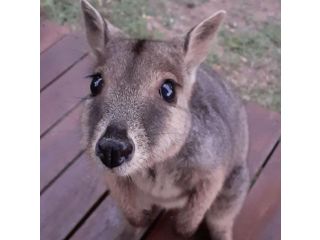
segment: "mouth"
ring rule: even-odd
[[[105,167],[106,170],[117,176],[122,177],[126,177],[132,174],[131,170],[132,170],[130,166],[130,163],[126,162],[124,162],[124,163],[116,167],[112,168],[107,168]]]

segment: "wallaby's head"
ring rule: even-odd
[[[91,156],[99,160],[113,172],[119,175],[130,175],[140,169],[151,167],[154,163],[163,161],[172,157],[179,151],[185,142],[191,127],[191,114],[189,110],[189,102],[195,80],[195,73],[197,68],[205,59],[214,36],[224,16],[224,11],[220,11],[206,19],[194,27],[182,37],[166,41],[162,41],[139,39],[130,39],[124,36],[109,23],[103,19],[97,10],[86,1],[81,1],[88,42],[96,59],[96,66],[92,71],[90,89],[92,94],[86,101],[83,117],[84,140]]]

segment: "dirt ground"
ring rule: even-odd
[[[280,24],[281,20],[281,5],[280,0],[268,0],[264,1],[250,0],[165,0],[96,0],[91,2],[115,25],[134,37],[144,37],[163,38],[186,33],[194,25],[218,10],[223,9],[227,11],[227,16],[208,58],[207,63],[236,85],[244,99],[255,101],[268,108],[280,112],[281,100],[281,28]],[[79,2],[70,0],[41,0],[41,12],[45,17],[69,26],[78,31],[81,24]]]

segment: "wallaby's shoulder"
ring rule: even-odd
[[[197,115],[202,114],[202,118],[208,118],[206,119],[215,118],[217,114],[226,124],[233,125],[241,118],[246,118],[246,113],[243,101],[239,95],[238,92],[231,82],[226,80],[218,73],[213,69],[206,65],[202,64],[199,68],[196,75],[196,81],[193,88],[193,92],[190,103],[190,108],[193,114]]]
[[[201,65],[196,74],[196,79],[190,100],[191,126],[189,134],[186,143],[179,153],[178,158],[183,159],[189,159],[189,166],[193,165],[198,167],[202,165],[202,168],[219,166],[222,164],[232,165],[234,152],[243,150],[237,148],[237,146],[242,146],[242,144],[248,142],[247,123],[247,118],[245,109],[241,99],[232,84],[228,82],[215,71],[206,65]],[[244,161],[244,159],[236,159],[235,161]],[[247,152],[245,149],[243,155]],[[210,148],[210,152],[206,151]]]

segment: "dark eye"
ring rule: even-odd
[[[173,80],[169,79],[167,79],[162,85],[159,90],[159,92],[162,98],[167,102],[172,103],[175,99],[175,88]]]
[[[103,88],[104,82],[101,74],[99,73],[94,74],[89,76],[92,80],[90,85],[91,95],[94,96],[98,95],[102,90]]]

